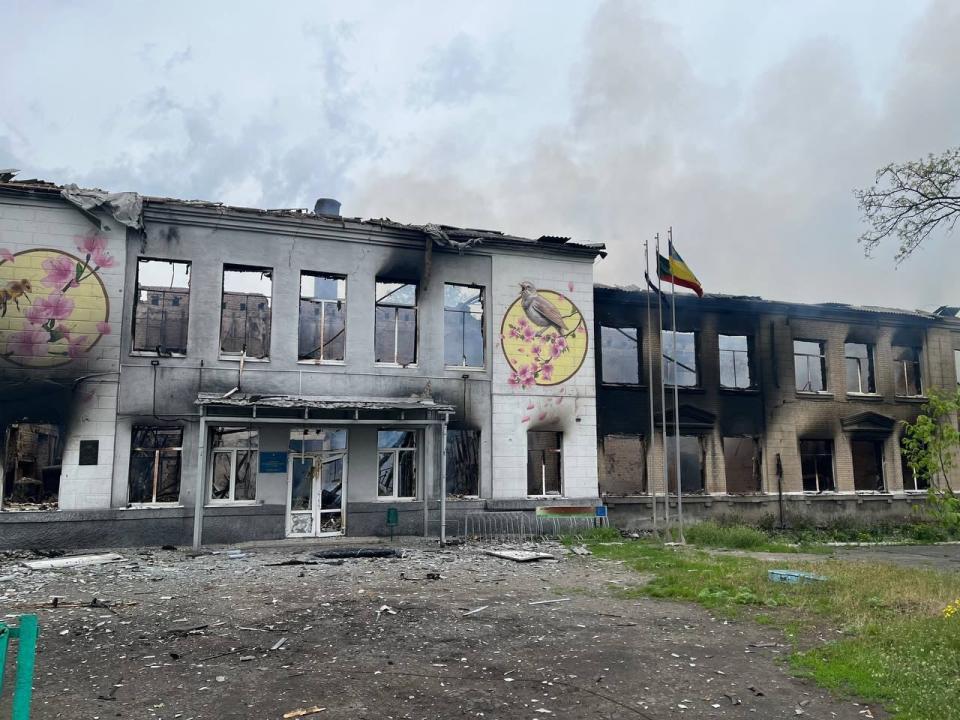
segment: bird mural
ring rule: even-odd
[[[564,317],[553,303],[539,295],[534,285],[527,281],[520,283],[521,295],[521,305],[526,316],[530,321],[539,327],[548,328],[552,327],[564,334],[568,333]]]

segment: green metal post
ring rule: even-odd
[[[18,639],[17,668],[15,680],[12,709],[12,720],[29,720],[37,641],[38,635],[38,620],[36,615],[24,615],[19,618]]]
[[[4,624],[0,622],[0,697],[2,697],[5,663],[10,633],[9,628]]]

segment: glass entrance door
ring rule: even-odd
[[[287,531],[288,536],[315,537],[343,534],[345,527],[343,492],[346,466],[346,453],[333,453],[305,454],[289,457],[289,497]]]

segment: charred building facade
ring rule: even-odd
[[[0,408],[0,476],[3,480],[0,547],[22,547],[234,541],[267,538],[440,532],[442,498],[451,533],[465,513],[532,509],[541,503],[591,505],[598,502],[593,339],[593,266],[603,248],[550,236],[528,239],[491,231],[344,218],[329,201],[309,210],[266,211],[32,183],[0,182]],[[46,432],[43,453],[21,440]]]
[[[914,477],[901,455],[902,421],[915,419],[931,388],[952,392],[957,389],[960,364],[960,324],[953,308],[934,313],[832,304],[809,305],[767,301],[751,297],[677,295],[676,357],[668,307],[661,332],[656,296],[651,295],[652,321],[647,321],[647,293],[637,288],[596,287],[595,312],[600,490],[615,523],[643,527],[651,524],[652,492],[658,493],[662,518],[664,462],[660,389],[662,352],[667,385],[668,475],[675,496],[673,383],[679,386],[680,465],[685,517],[698,518],[732,514],[753,522],[785,514],[820,521],[851,513],[868,517],[907,516],[925,494],[926,479]],[[649,402],[651,370],[656,413],[651,428]],[[670,502],[670,514],[676,513],[675,497]]]

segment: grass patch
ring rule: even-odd
[[[826,581],[793,585],[769,582],[766,571],[776,566],[748,557],[715,555],[689,548],[670,548],[643,541],[627,541],[622,544],[589,543],[595,556],[621,561],[636,571],[653,577],[647,584],[625,591],[629,594],[696,602],[721,614],[741,614],[749,608],[763,623],[780,627],[791,638],[811,636],[813,628],[838,636],[839,640],[794,654],[790,662],[797,672],[810,677],[822,685],[885,704],[899,720],[960,720],[960,617],[943,618],[943,607],[960,596],[960,574],[877,563],[847,562],[827,559],[817,562],[791,562],[788,567],[826,576]]]
[[[790,538],[773,535],[755,527],[741,524],[723,524],[712,521],[705,521],[693,525],[685,530],[685,539],[690,543],[705,547],[781,553],[812,552],[828,552],[821,546],[809,543],[791,542]]]

